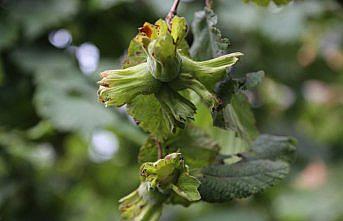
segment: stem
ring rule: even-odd
[[[163,158],[162,147],[160,142],[156,139],[155,141],[157,149],[157,151],[158,159],[162,159]]]
[[[170,26],[172,18],[176,15],[178,6],[179,6],[180,0],[174,0],[174,2],[166,18],[166,21],[169,25]]]
[[[212,8],[213,0],[205,0],[206,7],[210,9]]]

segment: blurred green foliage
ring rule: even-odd
[[[119,220],[117,200],[136,188],[138,184],[138,165],[136,157],[140,146],[147,137],[122,110],[104,108],[96,101],[97,73],[106,69],[118,68],[130,40],[145,20],[151,22],[166,15],[171,4],[157,0],[4,0],[0,5],[0,219],[9,221],[34,220]],[[342,173],[343,149],[343,13],[341,1],[327,0],[296,1],[286,6],[279,7],[272,3],[267,9],[238,1],[214,0],[214,9],[218,15],[219,25],[224,35],[229,37],[232,51],[242,51],[245,55],[235,69],[233,74],[240,76],[252,70],[264,70],[266,76],[261,85],[248,93],[260,131],[280,134],[291,134],[299,139],[298,158],[288,181],[254,197],[225,204],[214,204],[198,203],[186,208],[177,206],[165,209],[162,220],[239,220],[244,221],[259,220],[300,221],[304,220],[327,221],[338,221],[343,219]],[[180,6],[179,14],[191,21],[194,12],[203,9],[203,1],[183,1]],[[208,116],[196,117],[197,125],[208,125]],[[212,133],[224,144],[226,137],[221,137],[219,129]],[[83,65],[95,63],[87,69]],[[191,42],[193,37],[189,34],[187,39]],[[234,145],[232,139],[226,138]]]

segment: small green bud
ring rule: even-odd
[[[184,205],[188,205],[192,202],[200,200],[200,195],[197,189],[201,183],[194,177],[189,175],[188,167],[185,164],[183,157],[181,153],[172,153],[155,162],[149,162],[142,164],[140,169],[141,175],[141,183],[137,190],[133,192],[119,201],[120,205],[119,207],[121,214],[122,220],[147,221],[157,221],[161,214],[163,204],[168,202],[177,203]]]
[[[141,166],[141,176],[143,181],[149,181],[150,187],[154,189],[158,187],[158,188],[163,189],[169,187],[170,184],[176,182],[179,171],[184,169],[185,167],[184,161],[181,153],[173,153],[168,155],[163,159],[161,159],[153,163],[149,162],[145,163]]]

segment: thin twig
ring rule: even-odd
[[[210,9],[212,8],[213,0],[205,0],[206,7]]]
[[[155,141],[157,149],[157,151],[158,159],[162,159],[163,158],[162,147],[161,143],[156,139]]]
[[[174,0],[174,2],[166,18],[166,21],[170,26],[172,18],[176,15],[178,6],[179,6],[180,0]]]

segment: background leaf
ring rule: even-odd
[[[210,8],[206,8],[203,10],[195,13],[194,18],[192,25],[192,29],[194,40],[190,50],[191,57],[196,60],[201,60],[199,61],[205,60],[219,56],[227,53],[227,51],[229,44],[229,39],[222,37],[221,31],[216,27],[217,23],[217,16]]]
[[[258,5],[264,6],[268,6],[271,2],[275,3],[277,5],[283,5],[287,4],[293,0],[243,0],[246,2],[253,2]]]
[[[24,27],[24,32],[27,37],[32,39],[43,32],[50,27],[54,25],[58,25],[62,21],[67,19],[76,14],[80,3],[76,0],[50,0],[38,2],[34,0],[22,0],[16,3],[12,2],[11,1],[9,6],[7,6],[11,8],[10,15],[11,19],[12,19],[20,24]]]
[[[63,131],[82,131],[83,134],[90,135],[92,131],[100,128],[123,124],[123,126],[116,129],[119,134],[132,133],[132,141],[139,144],[144,140],[145,136],[136,128],[132,125],[124,124],[124,120],[118,114],[103,107],[97,102],[95,84],[90,84],[80,71],[73,66],[71,61],[66,57],[59,53],[48,53],[26,49],[17,51],[13,55],[21,66],[26,69],[29,73],[33,73],[37,86],[34,98],[34,103],[37,111],[42,117],[50,122],[57,129]],[[36,58],[42,56],[45,58],[45,62],[39,62]]]

